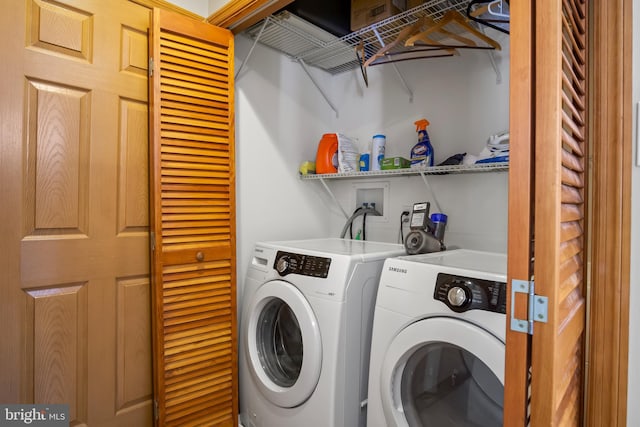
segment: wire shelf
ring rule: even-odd
[[[338,173],[300,175],[300,179],[305,180],[336,179],[366,178],[377,177],[401,176],[432,175],[456,174],[507,171],[509,167],[508,162],[497,162],[495,163],[488,163],[469,165],[460,165],[438,166],[422,168],[409,168],[388,170]]]
[[[363,47],[365,60],[369,58],[386,45],[394,41],[402,29],[417,22],[420,18],[429,18],[437,23],[448,12],[454,10],[462,14],[466,12],[468,0],[430,0],[416,7],[366,27],[342,37],[337,37],[286,11],[270,16],[246,30],[247,34],[255,40],[260,33],[259,42],[275,49],[298,61],[303,61],[308,64],[322,69],[332,74],[336,74],[354,69],[360,66],[356,51],[357,47]],[[391,54],[403,50],[403,45],[389,50]]]

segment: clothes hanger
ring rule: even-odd
[[[417,41],[424,40],[424,37],[432,33],[439,32],[442,34],[451,34],[451,32],[443,28],[445,25],[455,25],[463,29],[468,33],[483,41],[494,49],[501,50],[499,43],[484,34],[469,24],[467,20],[461,14],[454,10],[451,10],[444,15],[442,19],[433,26],[422,32],[415,35],[408,39],[405,45],[412,45]],[[450,46],[453,47],[472,47],[478,47],[475,42],[471,44],[465,42],[465,46]],[[456,34],[456,37],[463,37],[460,36]]]
[[[413,34],[417,31],[423,26],[425,18],[420,18],[410,26],[405,27],[399,32],[395,39],[381,48],[365,61],[364,66],[366,68],[379,58],[387,55],[390,50],[399,44],[400,44],[408,37]]]
[[[475,9],[468,14],[476,18],[484,14],[488,14],[497,18],[501,18],[508,21],[511,15],[508,12],[508,1],[504,0],[477,0],[469,2],[471,6],[478,4],[483,4],[483,5]],[[495,10],[494,10],[493,6],[496,6]],[[505,8],[505,4],[507,5]]]
[[[414,49],[404,49],[398,52],[391,52],[392,49],[402,43],[406,38],[420,30],[426,23],[433,22],[426,16],[420,18],[412,25],[401,30],[393,41],[387,44],[371,56],[364,64],[364,69],[369,66],[384,64],[414,59],[418,59],[453,56],[458,54],[454,47],[440,45],[436,42],[432,42],[432,46],[420,46]]]
[[[479,39],[483,41],[497,50],[501,50],[500,44],[493,39],[487,36],[483,33],[471,25],[469,23],[465,18],[465,17],[455,10],[451,10],[445,14],[439,23],[443,26],[450,24],[455,24],[465,30]]]
[[[466,14],[469,19],[504,33],[508,34],[510,33],[509,29],[504,27],[504,24],[508,24],[510,15],[504,12],[505,8],[504,5],[505,1],[508,7],[509,2],[505,0],[496,0],[492,1],[484,0],[472,0],[467,7]],[[482,4],[483,3],[487,3],[474,10],[472,10],[474,5]],[[483,15],[490,15],[497,18],[479,18]],[[492,9],[492,6],[498,5],[497,9]]]
[[[405,46],[414,46],[417,41],[421,41],[423,45],[434,46],[445,46],[445,44],[437,42],[427,36],[435,31],[459,42],[466,46],[476,47],[477,46],[475,42],[470,39],[436,26],[438,25],[430,18],[425,18],[427,29],[411,37],[405,42]],[[451,48],[455,46],[447,46]]]
[[[509,19],[510,17],[509,13],[504,13],[505,7],[504,8],[505,0],[495,0],[493,1],[487,5],[488,13],[496,17]],[[492,10],[492,6],[498,6],[497,10]]]
[[[473,1],[472,0],[468,6],[468,17],[474,17],[476,18],[484,14],[490,13],[489,12],[489,8],[488,3],[481,6],[473,10],[470,10],[472,5],[476,4],[480,4],[489,0],[480,0],[479,2]]]
[[[431,47],[418,47],[414,48],[408,49],[402,51],[389,53],[373,62],[369,65],[371,66],[417,59],[435,58],[456,56],[459,55],[458,51],[453,48]]]
[[[365,55],[364,42],[361,40],[359,44],[355,47],[356,53],[356,54],[361,71],[366,87],[368,87],[368,78],[366,69],[364,63],[365,59]]]

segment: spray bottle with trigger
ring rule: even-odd
[[[415,122],[416,130],[418,133],[418,143],[412,147],[410,154],[411,166],[413,168],[420,168],[434,166],[434,153],[426,127],[429,125],[429,121],[425,119],[421,119]]]

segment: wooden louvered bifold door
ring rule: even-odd
[[[156,9],[153,16],[150,50],[153,71],[150,79],[151,121],[151,223],[154,245],[152,257],[154,352],[154,388],[156,403],[156,424],[160,426],[231,426],[237,423],[237,361],[235,245],[235,206],[233,110],[233,36],[229,31],[171,13]]]
[[[535,185],[534,271],[535,293],[549,297],[548,323],[535,323],[532,340],[531,385],[531,426],[578,426],[582,424],[585,329],[586,206],[587,142],[586,134],[587,90],[587,0],[538,0],[536,4],[535,97]]]
[[[529,280],[533,274],[532,268],[533,202],[534,183],[532,155],[534,129],[533,116],[533,84],[534,24],[535,18],[533,2],[511,2],[510,7],[510,52],[510,118],[509,195],[507,277],[508,289],[513,288],[513,280]],[[512,330],[508,321],[506,331],[505,354],[504,425],[518,427],[527,426],[528,418],[530,355],[530,334]],[[527,295],[523,293],[516,294],[508,293],[507,300],[507,318],[527,319],[528,314]]]

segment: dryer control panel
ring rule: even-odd
[[[493,281],[448,274],[446,273],[439,273],[437,277],[434,293],[434,299],[441,301],[455,312],[463,312],[475,309],[506,314],[506,282]]]
[[[297,274],[320,278],[327,278],[331,262],[331,258],[320,257],[293,253],[282,251],[278,251],[274,263],[273,267],[278,272],[280,276],[285,276],[288,274]]]

